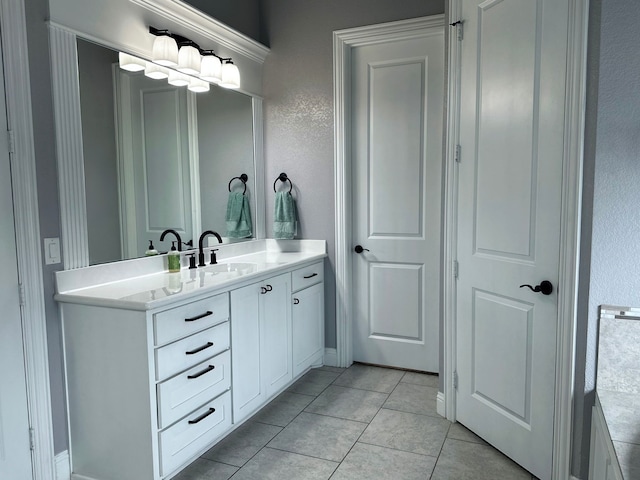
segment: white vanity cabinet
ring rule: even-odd
[[[229,305],[228,292],[157,310],[139,311],[66,303],[62,304],[70,440],[73,473],[91,479],[158,479],[172,473],[227,432],[232,425]]]
[[[233,407],[235,424],[242,421],[263,405],[268,399],[287,385],[293,379],[291,346],[292,342],[291,313],[289,301],[291,293],[291,273],[286,273],[231,291],[233,387]]]
[[[616,454],[615,449],[608,430],[599,399],[597,399],[592,411],[592,424],[590,452],[589,480],[623,480],[623,475]]]
[[[293,372],[294,378],[312,366],[322,364],[324,352],[324,266],[322,261],[299,269],[292,272],[292,320]]]

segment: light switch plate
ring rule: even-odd
[[[44,238],[44,248],[45,264],[49,265],[61,263],[60,246],[60,242],[59,238]]]

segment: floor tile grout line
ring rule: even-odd
[[[336,468],[341,464],[344,459],[340,461],[333,460],[321,457],[306,454],[292,451],[281,448],[274,447],[270,446],[269,447],[267,443],[261,450],[263,450],[267,448],[283,452],[306,457],[330,462],[335,463],[337,464]]]

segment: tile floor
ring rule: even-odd
[[[459,424],[453,424],[436,413],[437,376],[355,364],[348,369],[324,367],[310,371],[251,419],[210,450],[177,476],[175,480],[307,480],[324,479],[339,480],[412,479],[501,480],[536,479],[526,471]]]

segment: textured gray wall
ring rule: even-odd
[[[60,228],[54,129],[49,52],[48,28],[45,22],[48,16],[48,0],[29,0],[25,3],[31,89],[37,177],[40,232],[42,238],[53,237],[60,237]],[[54,439],[54,449],[56,453],[66,450],[68,445],[66,422],[66,410],[64,396],[64,379],[60,323],[57,305],[52,297],[55,291],[54,272],[61,269],[62,265],[43,265],[43,281],[46,315]]]
[[[242,33],[258,41],[260,40],[260,0],[245,0],[223,1],[201,0],[186,0],[186,2]]]
[[[335,302],[335,277],[334,273],[335,247],[333,61],[332,31],[336,30],[441,13],[444,12],[444,0],[405,0],[401,2],[390,0],[330,0],[319,2],[307,0],[264,0],[262,4],[263,18],[263,40],[272,50],[265,63],[264,77],[265,113],[265,167],[267,199],[267,237],[274,235],[270,220],[274,208],[273,181],[280,172],[286,172],[292,180],[298,203],[299,219],[298,238],[327,239],[329,259],[325,272],[326,324],[326,347],[336,347]]]

